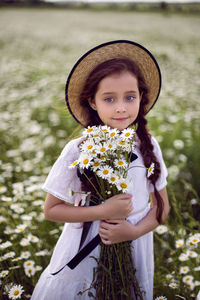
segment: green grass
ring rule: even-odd
[[[50,168],[76,127],[76,123],[69,114],[65,105],[64,96],[65,83],[69,72],[78,58],[86,51],[100,43],[117,39],[129,39],[140,43],[149,49],[158,60],[163,76],[162,91],[158,102],[148,116],[149,126],[160,143],[169,172],[168,181],[168,188],[171,210],[166,233],[160,234],[155,231],[155,296],[164,295],[170,299],[181,299],[174,295],[181,295],[187,299],[193,299],[200,288],[197,281],[199,277],[199,257],[188,257],[188,261],[180,261],[179,256],[183,251],[187,252],[189,248],[188,244],[176,249],[176,239],[187,239],[200,231],[198,219],[200,211],[199,198],[200,190],[199,181],[200,165],[200,125],[199,118],[200,38],[199,29],[200,21],[198,16],[187,14],[143,13],[131,11],[108,11],[56,9],[9,9],[3,8],[0,12],[0,49],[1,53],[0,94],[0,131],[1,145],[0,164],[1,174],[0,181],[1,205],[0,212],[1,244],[11,240],[12,246],[0,249],[2,262],[0,271],[9,269],[9,274],[2,279],[0,296],[4,299],[9,298],[4,294],[6,284],[13,282],[23,285],[25,291],[21,299],[26,299],[31,292],[42,270],[38,266],[34,275],[29,277],[25,273],[23,265],[25,260],[20,258],[23,251],[30,251],[30,259],[43,269],[48,264],[52,250],[61,231],[63,225],[45,221],[42,210],[45,195],[41,188],[41,183],[45,180]],[[195,285],[192,290],[182,282],[183,276],[179,271],[180,266],[190,266],[189,274],[194,276]],[[165,278],[167,274],[172,275],[176,284],[175,290],[169,286],[170,281]],[[18,224],[27,224],[26,230],[18,234],[15,230]],[[35,243],[27,238],[30,233],[39,238]],[[11,251],[15,252],[15,257],[5,259],[5,254]],[[23,237],[28,241],[26,247],[19,244]],[[43,256],[36,253],[44,249],[48,255]],[[199,254],[199,246],[191,248]]]

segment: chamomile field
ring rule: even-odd
[[[81,55],[92,47],[104,42],[117,39],[128,39],[140,43],[151,51],[159,63],[162,74],[162,89],[160,97],[153,110],[148,114],[149,128],[160,144],[168,170],[168,191],[171,208],[170,215],[167,222],[156,229],[154,235],[155,259],[154,299],[195,299],[200,287],[200,202],[199,198],[200,190],[200,118],[199,105],[200,83],[200,20],[198,15],[152,12],[148,12],[66,9],[62,7],[58,9],[4,8],[0,10],[0,107],[0,196],[1,200],[0,213],[0,299],[28,299],[41,273],[48,264],[55,244],[63,228],[63,224],[50,222],[44,219],[43,208],[45,194],[41,187],[54,162],[65,145],[72,137],[79,134],[80,129],[67,111],[64,93],[67,76],[74,64]]]

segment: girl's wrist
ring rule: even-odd
[[[137,239],[141,236],[141,232],[139,227],[137,225],[133,225],[129,223],[131,227],[131,233],[130,231],[131,236],[131,240],[136,240]]]

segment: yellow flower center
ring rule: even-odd
[[[193,239],[192,241],[193,243],[197,243],[199,241],[197,239]]]
[[[78,161],[77,160],[73,162],[72,166],[75,166],[76,165]]]
[[[115,177],[111,177],[110,179],[113,183],[114,181],[115,183],[116,179]]]
[[[123,165],[125,163],[122,161],[118,161],[118,165]]]
[[[115,132],[112,132],[110,135],[111,137],[115,136]]]
[[[124,189],[127,188],[127,184],[123,183],[119,186],[122,186],[120,187]]]
[[[128,131],[125,135],[126,137],[130,136],[130,133]]]
[[[85,165],[90,161],[88,159],[84,159],[83,162],[84,166]]]
[[[121,141],[118,143],[121,145],[125,145],[125,142]]]
[[[100,152],[105,152],[106,148],[104,147],[103,146],[100,150]]]
[[[108,146],[109,148],[113,148],[112,144],[109,144]]]
[[[99,162],[94,162],[94,164],[92,164],[96,167],[99,166]]]
[[[110,172],[108,170],[104,170],[103,173],[105,175],[106,175]]]
[[[105,159],[105,156],[101,156],[100,159],[103,160]]]
[[[184,280],[189,281],[190,281],[190,278],[187,278]]]
[[[108,130],[106,129],[101,130],[104,132],[108,132]]]
[[[93,128],[88,128],[87,130],[87,134],[88,133],[92,132]]]
[[[13,292],[14,296],[20,295],[19,294],[19,290],[16,290]]]
[[[90,144],[88,147],[89,150],[93,148],[92,144],[91,146]]]

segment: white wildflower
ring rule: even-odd
[[[85,168],[89,168],[89,167],[91,164],[92,157],[91,156],[84,153],[81,153],[81,154],[78,161],[80,168],[84,169]]]
[[[148,169],[147,177],[149,178],[154,172],[155,165],[153,162]]]
[[[127,168],[127,162],[122,158],[118,158],[120,159],[115,159],[114,161],[114,165],[118,168],[123,168],[123,169]]]
[[[162,234],[166,233],[168,230],[167,226],[163,225],[161,225],[157,226],[157,228],[155,230],[157,233],[161,235]]]
[[[4,270],[0,272],[0,278],[3,278],[7,276],[9,272],[8,270]]]
[[[182,281],[187,284],[192,282],[194,278],[192,275],[187,275],[183,277]]]
[[[175,245],[176,248],[180,248],[180,247],[184,246],[184,240],[182,239],[178,239],[180,240],[176,240]]]
[[[187,254],[185,253],[181,253],[178,258],[180,261],[185,261],[189,259]]]
[[[24,286],[18,285],[13,285],[10,290],[8,294],[8,296],[9,298],[14,300],[15,299],[21,298],[22,293],[24,292],[23,287]]]
[[[109,178],[112,173],[113,169],[109,166],[105,165],[105,166],[100,167],[98,171],[97,170],[97,175],[102,178],[105,179]]]
[[[180,267],[180,272],[179,270],[180,274],[187,274],[190,270],[191,269],[187,266],[184,266]]]
[[[21,224],[20,226],[19,224],[15,230],[16,233],[20,233],[24,231],[26,229],[27,225],[25,224]]]
[[[26,275],[28,276],[26,277],[32,277],[35,273],[36,271],[34,267],[32,266],[28,267],[27,266],[24,270]]]

